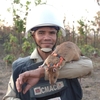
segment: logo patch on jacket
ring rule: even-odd
[[[44,94],[45,93],[54,91],[59,90],[64,87],[64,85],[63,81],[59,82],[55,83],[57,84],[44,86],[34,88],[34,91],[35,95]]]
[[[40,97],[50,95],[58,92],[66,87],[67,85],[65,81],[66,80],[59,80],[61,81],[57,81],[56,84],[52,85],[49,84],[49,82],[42,83],[42,81],[40,85],[39,83],[38,86],[36,86],[31,89],[31,97],[34,97],[32,95],[34,95],[36,97]],[[33,93],[32,94],[32,92],[33,92]]]

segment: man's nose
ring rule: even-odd
[[[44,37],[46,39],[50,39],[52,37],[48,34],[45,34]]]

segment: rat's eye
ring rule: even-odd
[[[50,67],[54,66],[52,65],[54,64],[50,63]]]

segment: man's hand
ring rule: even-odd
[[[38,83],[39,79],[40,81],[40,78],[44,76],[44,71],[45,73],[44,68],[39,68],[34,70],[23,72],[25,73],[20,74],[16,81],[16,87],[18,92],[21,92],[22,90],[22,86],[24,83],[28,83],[27,84],[23,91],[24,94],[33,86]]]

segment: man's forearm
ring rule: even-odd
[[[68,78],[68,79],[81,77],[84,76],[85,76],[92,72],[93,68],[92,62],[89,58],[85,57],[80,57],[82,58],[78,61],[74,61],[69,63],[65,63],[67,64],[61,69],[60,70],[59,79],[62,78]],[[46,74],[46,71],[45,74],[45,78],[47,81],[48,77]]]
[[[39,74],[40,72],[39,76],[40,78],[45,76],[45,69],[43,67],[39,67],[41,68],[36,69]]]

